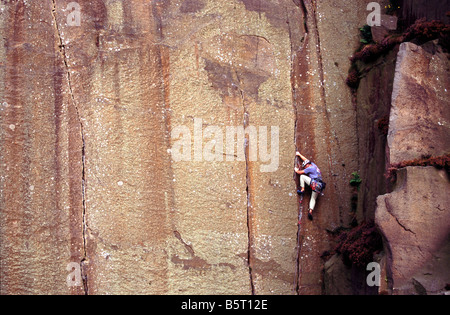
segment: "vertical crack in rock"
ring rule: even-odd
[[[298,151],[297,142],[298,111],[296,104],[297,96],[297,89],[296,85],[295,80],[294,61],[297,61],[297,54],[304,53],[308,42],[308,16],[306,6],[304,0],[294,0],[294,3],[301,9],[303,21],[305,36],[302,40],[302,46],[296,51],[297,47],[292,46],[292,31],[289,22],[288,22],[289,38],[291,42],[291,77],[293,104],[293,108],[295,116],[294,131],[294,142],[296,151]],[[300,203],[298,217],[299,220],[297,232],[297,236],[295,269],[294,284],[293,282],[294,293],[299,294],[300,284],[300,263],[302,239],[301,234],[301,227],[300,222],[303,208]],[[297,179],[297,175],[298,174],[294,173],[294,181],[298,180]],[[297,162],[297,157],[294,161],[294,167]],[[299,199],[299,203],[303,201],[302,199]],[[289,21],[288,16],[287,21]]]
[[[71,77],[67,59],[65,47],[57,21],[56,4],[56,0],[51,0],[51,13],[55,29],[56,37],[57,37],[59,50],[62,56],[64,64],[64,67],[66,70],[68,86],[71,100],[76,112],[78,121],[80,126],[80,133],[82,144],[81,152],[82,154],[82,171],[81,175],[82,183],[82,222],[83,256],[80,262],[80,268],[82,277],[84,292],[87,296],[88,292],[88,288],[87,277],[85,270],[85,265],[87,260],[86,241],[86,233],[87,229],[86,216],[86,190],[85,183],[86,185],[85,166],[85,146],[84,127],[81,118],[78,106],[77,106],[74,95],[71,81]]]
[[[255,290],[253,278],[253,252],[252,247],[253,243],[252,226],[252,214],[251,191],[251,184],[250,169],[251,167],[249,161],[249,134],[244,132],[245,136],[244,149],[245,156],[246,176],[246,183],[247,205],[247,221],[248,243],[247,260],[249,271],[249,278],[251,289],[252,295],[255,295]],[[244,93],[241,87],[242,83],[240,79],[237,71],[235,71],[236,76],[239,83],[239,90],[241,98],[243,109],[243,123],[244,131],[249,125],[249,116],[248,107],[245,101]]]
[[[249,174],[249,167],[248,144],[248,136],[246,136],[245,142],[246,142],[245,146],[246,170],[246,181],[247,203],[247,218],[248,240],[248,258],[247,256],[249,271],[249,276],[251,288],[252,295],[255,295],[255,290],[253,278],[253,273],[252,269],[253,267],[253,258],[252,247],[253,243],[252,228],[252,206],[250,198],[251,194],[250,188],[251,180]]]
[[[328,168],[330,178],[332,178],[333,169],[332,144],[332,140],[330,141],[331,136],[335,142],[334,146],[338,152],[338,155],[341,159],[343,156],[341,150],[340,142],[335,130],[332,130],[331,125],[331,121],[329,116],[326,95],[325,81],[324,68],[321,45],[321,41],[318,22],[317,17],[317,2],[310,0],[307,2],[311,2],[309,6],[306,6],[305,1],[307,0],[302,0],[303,5],[305,9],[305,15],[309,13],[307,8],[310,7],[311,12],[310,12],[312,20],[312,28],[314,32],[316,51],[320,84],[320,93],[324,107],[323,112],[327,123],[325,124],[326,128],[325,130],[326,136],[327,148]],[[336,191],[338,191],[338,185],[337,181],[333,181],[333,184]],[[339,194],[339,198],[341,199],[340,204],[344,203],[343,202]],[[340,213],[339,217],[342,218],[343,213]],[[345,163],[341,163],[345,169]],[[342,211],[341,207],[338,208]]]
[[[306,33],[308,33],[307,13],[307,10],[306,5],[304,0],[293,0],[294,4],[298,6],[301,9],[303,17],[303,24],[305,32]]]
[[[322,100],[324,107],[323,111],[328,124],[327,133],[329,133],[330,122],[330,118],[329,118],[327,105],[325,85],[324,78],[324,68],[321,48],[320,35],[318,27],[317,16],[317,12],[316,3],[312,2],[311,8],[312,12],[311,13],[314,32],[316,42],[315,47],[316,45],[316,52],[318,63],[318,68],[320,84],[320,92]],[[331,149],[330,145],[327,145],[328,150],[327,154],[328,158],[329,168],[331,171],[333,163],[331,156]],[[335,137],[337,141],[337,137],[335,136]]]
[[[247,204],[247,218],[248,240],[248,257],[249,275],[252,295],[256,294],[253,280],[253,274],[252,270],[253,266],[253,252],[252,248],[253,244],[252,225],[252,214],[251,191],[251,179],[250,175],[249,152],[249,136],[247,133],[245,136],[245,147],[246,173],[246,182]],[[241,92],[244,109],[244,118],[243,122],[244,126],[244,130],[248,126],[249,122],[249,115],[242,91]]]

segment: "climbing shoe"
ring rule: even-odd
[[[304,191],[302,191],[299,189],[298,188],[297,193],[299,196],[303,195]]]
[[[308,219],[312,221],[313,219],[312,213],[311,210],[308,212]]]

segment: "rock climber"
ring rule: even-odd
[[[302,167],[303,169],[301,170],[297,167],[294,168],[295,172],[300,175],[300,183],[301,189],[297,190],[298,195],[303,195],[305,188],[305,183],[311,187],[312,193],[309,206],[308,217],[309,221],[313,219],[312,215],[316,202],[316,200],[319,195],[325,188],[325,184],[322,179],[322,175],[320,170],[317,165],[306,158],[300,152],[296,152],[296,156],[298,156],[303,160]]]

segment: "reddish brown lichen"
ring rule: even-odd
[[[382,239],[373,221],[363,223],[360,225],[347,232],[343,232],[339,237],[340,241],[335,250],[338,253],[342,255],[343,262],[347,265],[354,265],[357,267],[364,267],[374,259],[373,255],[382,250],[383,246]]]
[[[391,179],[391,181],[395,181],[397,170],[405,167],[412,166],[433,166],[439,169],[445,169],[449,174],[450,168],[450,154],[436,157],[428,156],[424,156],[421,158],[410,160],[403,161],[399,163],[391,164],[388,169],[386,177]]]
[[[420,45],[432,40],[439,39],[441,44],[444,48],[448,48],[448,41],[450,33],[450,25],[447,25],[441,21],[437,21],[435,20],[431,21],[427,21],[424,19],[419,19],[404,32],[402,42],[410,41],[414,41],[415,43]]]
[[[348,76],[346,80],[346,84],[351,88],[353,89],[357,89],[359,86],[360,79],[358,70],[356,68],[352,68],[349,72]]]
[[[384,117],[379,120],[378,119],[377,125],[378,129],[383,136],[387,136],[389,128],[389,115],[385,115]]]

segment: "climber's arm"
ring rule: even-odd
[[[307,160],[307,158],[301,154],[301,153],[297,151],[296,154],[296,156],[299,156],[303,161]]]

